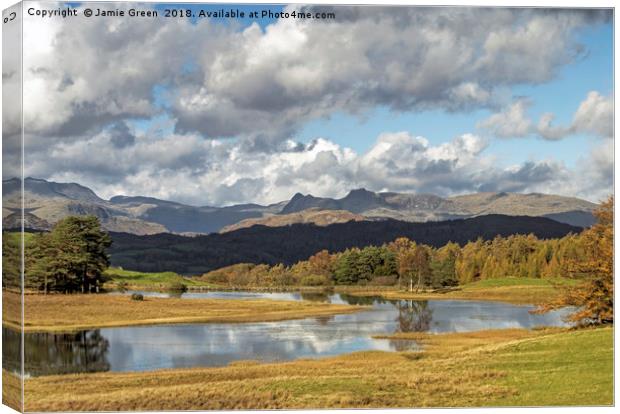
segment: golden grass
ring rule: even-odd
[[[21,389],[21,382],[18,376],[14,375],[3,369],[2,376],[2,403],[18,411],[22,411],[21,396],[22,398]]]
[[[300,301],[242,300],[161,298],[145,297],[143,301],[132,301],[129,296],[97,295],[79,295],[25,295],[25,306],[24,330],[28,332],[71,331],[102,327],[182,323],[239,322],[258,322],[286,320],[355,312],[365,308],[359,306],[337,305]],[[14,306],[20,296],[5,292],[3,296],[3,306]],[[12,314],[8,314],[4,324],[15,329],[19,329],[19,318],[11,319]]]
[[[3,323],[14,323],[15,321],[19,324],[21,317],[21,297],[20,293],[9,291],[3,288],[2,295],[2,319]]]
[[[530,331],[520,330],[504,330],[438,335],[422,334],[399,336],[413,338],[425,344],[425,350],[420,352],[361,352],[320,360],[304,360],[275,364],[259,364],[255,362],[238,362],[227,367],[168,370],[140,373],[112,373],[78,374],[34,378],[26,380],[26,407],[27,411],[171,410],[313,408],[454,407],[525,405],[608,405],[613,403],[613,329],[606,328],[576,331],[558,329]],[[592,369],[592,360],[600,361]]]

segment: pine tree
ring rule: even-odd
[[[2,283],[5,288],[8,287],[17,289],[21,287],[21,256],[20,241],[21,237],[19,233],[15,233],[3,232],[2,245]]]
[[[58,290],[66,293],[78,291],[85,292],[98,291],[101,284],[103,271],[109,266],[109,258],[105,250],[112,244],[108,234],[102,231],[97,216],[69,216],[56,224],[50,233],[37,236],[33,239],[32,246],[25,252],[27,285],[48,292],[52,290]]]

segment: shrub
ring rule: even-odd
[[[139,301],[143,301],[144,300],[144,296],[142,294],[138,293],[133,293],[131,296],[131,300]]]
[[[179,281],[175,282],[171,282],[168,286],[167,289],[171,291],[180,292],[185,292],[187,289],[186,285],[181,282],[177,282]]]
[[[395,276],[377,276],[373,278],[369,284],[375,286],[394,286],[397,282],[397,277]]]
[[[309,275],[301,278],[300,283],[301,285],[306,286],[323,286],[328,285],[330,284],[330,280],[327,276],[321,275]]]

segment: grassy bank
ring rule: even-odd
[[[108,280],[103,287],[115,289],[121,287],[128,289],[155,290],[164,290],[168,289],[172,286],[182,284],[189,288],[212,288],[217,286],[195,278],[185,277],[173,272],[148,273],[126,270],[118,268],[109,268],[103,274]]]
[[[26,380],[26,409],[30,411],[162,410],[251,409],[353,407],[451,407],[534,405],[608,405],[613,403],[613,330],[609,328],[584,330],[505,330],[439,335],[419,334],[411,337],[427,345],[422,352],[363,352],[319,360],[305,360],[276,364],[260,364],[253,362],[239,362],[223,368],[203,368],[135,373],[101,373],[42,377]]]
[[[29,331],[70,331],[101,327],[182,323],[233,322],[252,322],[273,321],[356,312],[363,307],[306,302],[258,300],[245,300],[199,299],[188,300],[173,298],[161,298],[145,297],[143,301],[134,301],[128,296],[98,295],[77,295],[26,295],[24,330]],[[18,305],[20,296],[4,292],[3,297],[3,308],[7,309]],[[11,312],[7,312],[8,318],[2,322],[9,327],[18,328],[20,319],[10,319]]]
[[[441,292],[422,292],[418,293],[401,290],[387,291],[383,290],[371,291],[349,291],[354,295],[375,295],[384,297],[388,299],[414,299],[425,300],[434,299],[438,300],[445,299],[454,299],[500,301],[518,304],[541,304],[557,296],[559,292],[559,287],[576,283],[571,279],[554,279],[514,278],[508,277],[499,279],[488,279],[460,286],[452,290]]]

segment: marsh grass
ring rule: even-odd
[[[141,373],[113,373],[79,374],[33,378],[26,381],[26,409],[31,411],[237,409],[312,408],[441,407],[507,406],[516,405],[608,405],[613,403],[613,330],[609,328],[583,330],[554,329],[529,331],[521,330],[502,330],[434,335],[430,334],[407,335],[425,345],[422,352],[359,352],[326,359],[264,364],[248,361],[238,362],[227,367],[166,370]]]

